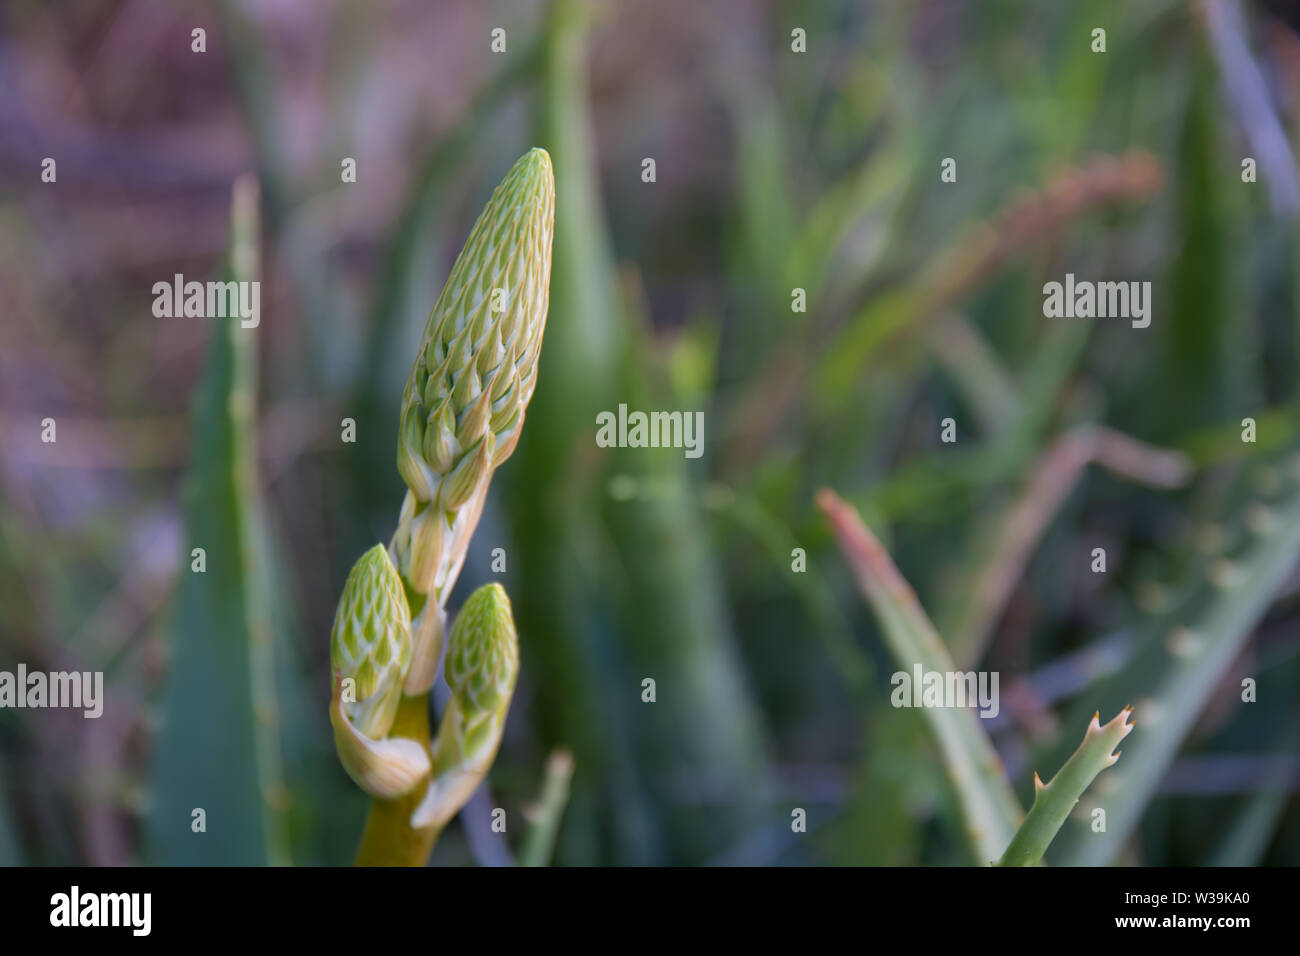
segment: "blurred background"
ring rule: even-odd
[[[1002,712],[987,725],[1022,803],[1078,741],[1091,712],[1138,703],[1133,761],[1106,840],[1085,844],[1087,821],[1069,823],[1053,851],[1062,863],[1300,863],[1300,580],[1294,536],[1276,547],[1249,534],[1294,513],[1300,426],[1297,248],[1300,45],[1286,4],[1010,0],[895,2],[362,2],[7,2],[0,16],[0,669],[103,671],[107,701],[97,721],[74,710],[0,710],[0,864],[347,863],[366,808],[334,757],[328,721],[328,632],[346,573],[363,549],[391,537],[404,490],[394,464],[398,400],[428,311],[489,191],[530,145],[551,151],[558,188],[550,319],[521,447],[499,472],[451,607],[483,581],[501,580],[514,600],[524,668],[491,780],[438,843],[433,865],[511,863],[527,837],[551,753],[568,751],[575,767],[553,857],[556,864],[967,864],[952,787],[924,720],[888,704],[893,664],[812,496],[830,486],[855,505],[886,544],[963,667],[1000,672]],[[261,325],[153,316],[153,283],[221,278],[235,179],[249,172],[260,182]],[[1042,285],[1065,276],[1153,283],[1153,324],[1043,318]],[[597,448],[594,416],[620,405],[705,412],[705,451]],[[193,837],[180,783],[200,779],[209,796],[205,837]],[[492,833],[492,808],[507,809],[507,833]],[[195,546],[207,552],[206,574],[189,571]],[[1242,677],[1257,681],[1257,701],[1242,703]]]

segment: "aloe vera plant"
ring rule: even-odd
[[[971,848],[978,858],[1014,866],[1037,865],[1058,835],[1052,858],[1073,865],[1103,865],[1113,860],[1135,828],[1196,717],[1300,556],[1300,452],[1244,470],[1230,490],[1235,516],[1201,528],[1189,583],[1159,590],[1154,616],[1125,668],[1088,691],[1087,700],[1136,699],[1104,725],[1095,710],[1082,743],[1047,784],[1034,774],[1034,802],[1023,816],[1006,782],[1002,765],[974,715],[962,708],[925,710],[962,807]],[[931,671],[954,671],[951,654],[888,555],[850,506],[827,490],[817,498],[882,628],[888,647],[901,667],[920,665]],[[1091,809],[1105,811],[1104,825],[1095,828],[1069,822],[1077,803],[1100,772],[1118,762],[1117,745],[1135,728],[1134,710],[1145,716],[1143,733],[1135,737],[1124,766],[1107,777]]]
[[[1177,752],[1224,675],[1300,558],[1300,451],[1244,470],[1230,491],[1232,515],[1204,527],[1198,543],[1201,551],[1182,587],[1163,589],[1170,595],[1165,608],[1156,610],[1127,665],[1096,691],[1101,701],[1133,699],[1145,729],[1130,746],[1130,757],[1110,781],[1102,803],[1108,814],[1107,829],[1097,834],[1082,826],[1069,827],[1053,851],[1053,859],[1071,865],[1103,865],[1112,862],[1136,827]]]
[[[430,315],[402,397],[396,463],[407,489],[392,542],[373,546],[354,566],[340,599],[330,643],[334,685],[330,711],[339,758],[350,776],[373,800],[356,862],[363,865],[423,865],[445,824],[455,816],[487,774],[499,746],[519,669],[518,644],[510,601],[499,584],[483,585],[468,598],[448,635],[446,605],[484,506],[492,474],[514,451],[534,387],[548,304],[554,207],[554,181],[549,154],[534,148],[518,160],[495,190],[471,232]],[[435,734],[429,724],[429,700],[446,637],[445,675],[453,693]]]
[[[962,708],[925,708],[924,713],[941,748],[946,767],[961,806],[966,837],[976,860],[1007,866],[1036,866],[1081,796],[1097,775],[1119,759],[1114,747],[1133,729],[1129,707],[1103,726],[1095,712],[1082,744],[1047,785],[1035,774],[1035,800],[1027,816],[1023,812],[1007,780],[1002,762],[972,711]],[[925,671],[952,672],[955,668],[949,650],[934,628],[912,590],[881,545],[849,505],[828,489],[818,495],[817,504],[827,517],[865,597],[879,621],[888,647],[899,666],[908,669],[919,664]]]

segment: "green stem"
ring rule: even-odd
[[[355,861],[356,866],[425,866],[442,829],[439,825],[415,830],[410,825],[411,815],[424,796],[428,784],[427,779],[409,793],[396,800],[372,799],[369,812]],[[429,694],[403,697],[389,737],[401,737],[416,740],[428,752],[430,743]]]

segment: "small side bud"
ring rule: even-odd
[[[398,573],[383,544],[376,544],[357,561],[350,573],[341,596],[331,634],[331,666],[340,677],[355,679],[356,703],[342,705],[349,719],[363,735],[375,740],[384,737],[392,725],[401,696],[403,681],[411,659],[411,627],[410,612]]]
[[[482,586],[467,599],[448,636],[445,676],[453,694],[447,705],[433,748],[433,776],[423,801],[411,817],[411,826],[416,829],[446,823],[459,811],[486,775],[495,758],[501,740],[519,669],[518,641],[509,600],[503,587],[494,583]]]

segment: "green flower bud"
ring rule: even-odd
[[[476,524],[493,470],[513,452],[536,379],[536,369],[547,315],[554,209],[554,180],[549,154],[535,147],[517,161],[493,193],[457,259],[426,324],[423,339],[403,393],[397,456],[398,467],[416,507],[394,544],[400,567],[414,591],[444,597],[443,588],[453,582]],[[427,507],[444,510],[449,533],[413,539],[418,517]]]
[[[350,572],[338,605],[331,635],[330,655],[332,668],[342,681],[341,703],[345,715],[361,733],[374,740],[382,739],[391,728],[401,696],[404,678],[411,661],[411,617],[401,580],[384,546],[377,543],[359,559]]]
[[[495,583],[482,586],[468,598],[449,634],[444,672],[452,694],[445,709],[433,748],[432,777],[425,797],[410,821],[413,828],[444,824],[454,816],[474,792],[492,765],[501,741],[519,669],[518,641],[509,600],[503,588]]]
[[[464,713],[481,717],[495,712],[502,701],[508,702],[513,690],[519,666],[518,642],[509,599],[502,585],[493,583],[482,586],[471,595],[457,617],[450,636],[444,668],[447,683]]]

